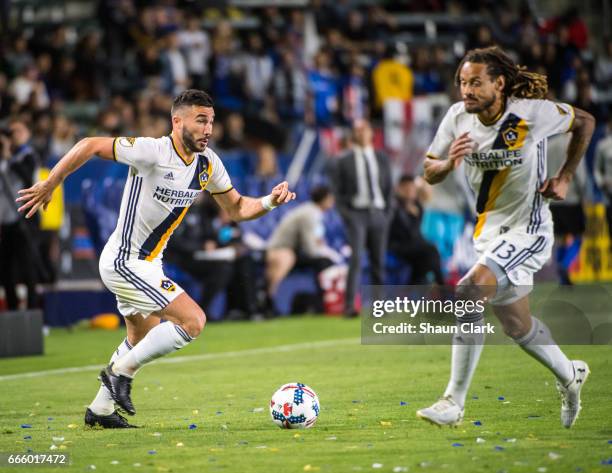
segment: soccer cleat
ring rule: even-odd
[[[578,417],[581,407],[580,393],[582,388],[590,373],[589,367],[586,362],[579,360],[571,360],[574,370],[574,379],[565,387],[557,380],[557,389],[561,398],[561,419],[562,425],[566,428],[572,427]]]
[[[464,410],[453,400],[451,396],[446,396],[441,398],[436,402],[432,406],[418,410],[416,414],[418,418],[422,419],[428,422],[439,426],[448,425],[452,427],[459,425],[463,421]]]
[[[102,381],[110,392],[114,401],[124,410],[130,415],[134,415],[136,411],[132,403],[130,396],[131,390],[132,378],[122,375],[116,375],[112,370],[112,363],[100,372],[99,380]]]
[[[85,424],[91,427],[101,427],[106,429],[123,428],[137,428],[137,426],[129,424],[127,420],[116,411],[109,415],[98,415],[92,412],[90,408],[87,408],[84,419]]]

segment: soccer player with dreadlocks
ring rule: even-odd
[[[528,299],[533,283],[533,276],[550,257],[553,241],[553,225],[547,199],[563,200],[579,162],[588,147],[595,124],[591,115],[570,105],[546,100],[547,82],[545,75],[528,72],[497,47],[469,51],[458,66],[455,78],[463,100],[451,107],[441,123],[427,154],[424,170],[425,178],[431,185],[441,182],[463,162],[469,183],[476,196],[477,219],[473,239],[479,260],[457,285],[457,297],[470,300],[486,300],[490,303],[504,330],[521,348],[555,374],[561,399],[561,422],[566,429],[573,425],[580,410],[580,391],[589,374],[588,364],[583,361],[568,359],[553,339],[547,326],[531,314]],[[470,330],[460,330],[453,338],[450,380],[442,397],[431,406],[417,411],[418,417],[437,425],[457,425],[463,418],[466,395],[483,347],[483,313],[475,311],[457,319],[458,324],[469,324]],[[546,179],[546,154],[547,138],[560,133],[572,133],[564,163],[552,178]]]

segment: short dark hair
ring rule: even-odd
[[[317,185],[311,189],[310,193],[310,197],[313,202],[317,204],[321,203],[324,200],[332,193],[329,187],[325,185]]]
[[[204,91],[196,89],[187,89],[174,98],[172,107],[171,114],[175,113],[177,109],[186,106],[194,106],[192,105],[207,107],[213,107],[214,105],[213,101],[209,94]]]

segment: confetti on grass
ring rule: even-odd
[[[556,460],[562,457],[561,455],[555,452],[550,452],[549,451],[548,456],[551,460]]]
[[[482,426],[482,422],[479,420],[477,420],[473,422],[473,425],[476,426]]]
[[[149,450],[148,453],[150,455],[155,455],[157,453],[156,450]]]
[[[504,401],[505,399],[505,397],[503,396],[498,396],[497,400],[498,399],[500,401]]]
[[[476,438],[476,443],[481,444],[486,442],[487,441],[483,438],[479,437]]]
[[[495,445],[494,450],[499,451],[503,451],[504,449],[505,448],[500,446],[496,446]]]
[[[197,428],[197,425],[195,424],[191,424],[188,426],[189,430],[193,430]]]
[[[32,428],[32,425],[30,424],[21,424],[21,428],[25,429],[28,428]]]
[[[464,445],[458,442],[456,442],[452,444],[452,447],[463,447]]]
[[[372,466],[372,468],[377,469],[381,469],[384,465],[380,463],[373,463]]]
[[[400,406],[406,406],[408,403],[409,402],[401,401],[400,402]]]

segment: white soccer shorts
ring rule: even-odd
[[[479,256],[477,263],[488,266],[486,260],[492,260],[504,271],[508,281],[504,284],[498,284],[498,290],[495,296],[489,302],[494,305],[507,305],[520,299],[530,293],[533,287],[533,277],[536,272],[541,269],[551,256],[553,241],[552,236],[531,234],[524,232],[512,231],[499,236],[487,244],[486,247],[477,252]]]
[[[103,283],[116,297],[119,312],[125,317],[139,313],[145,318],[151,314],[164,308],[184,291],[181,287],[165,275],[160,264],[137,259],[120,260],[115,252],[106,248],[102,252],[99,263],[99,270]]]

